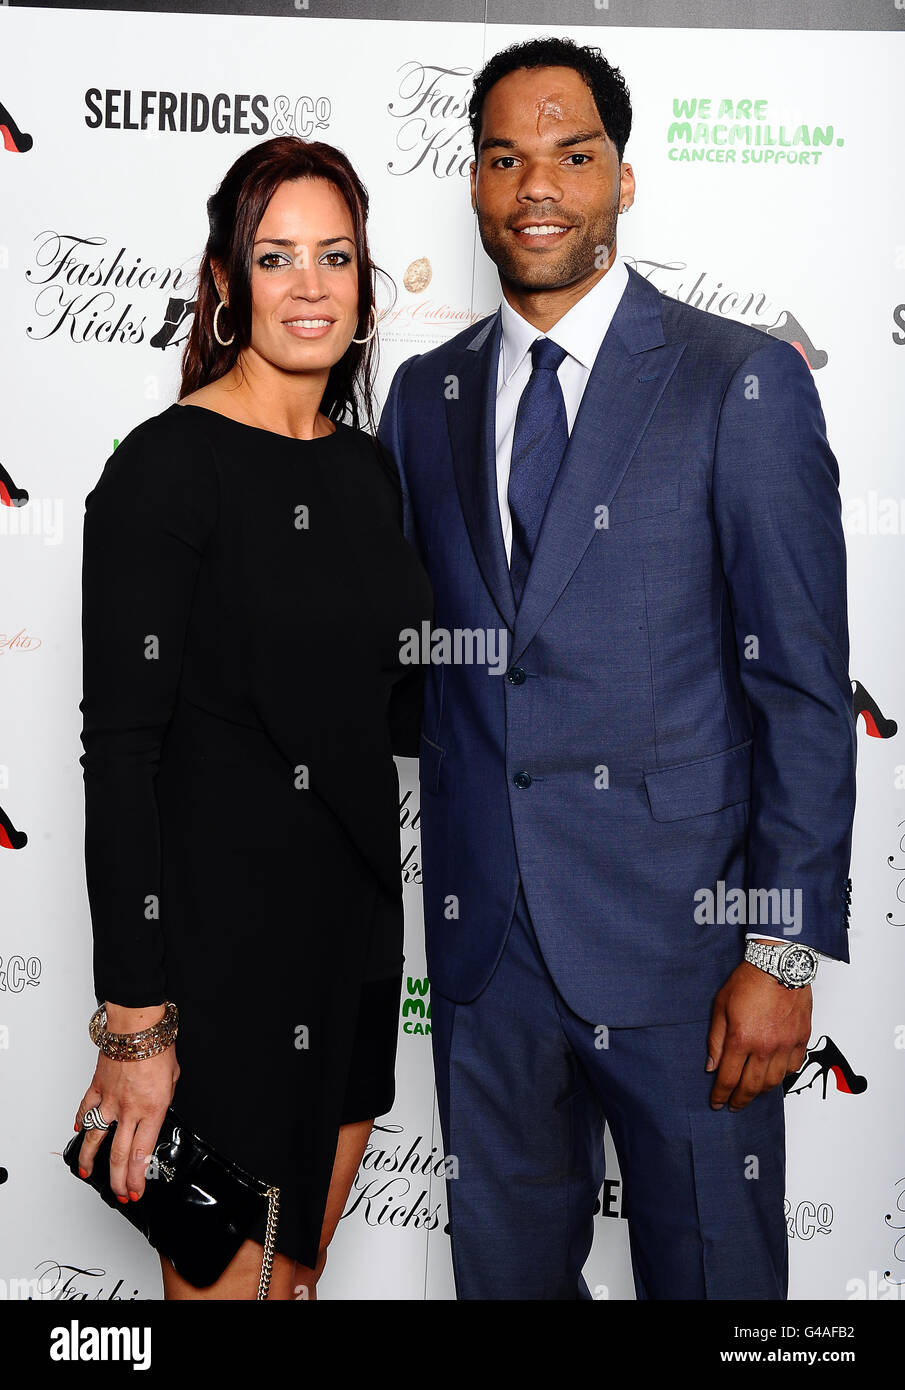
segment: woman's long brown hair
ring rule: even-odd
[[[235,161],[207,203],[209,234],[199,270],[199,281],[192,325],[183,354],[179,399],[226,374],[235,364],[241,350],[249,345],[251,336],[251,281],[254,237],[272,195],[285,180],[319,177],[333,183],[348,205],[353,223],[357,258],[359,319],[355,337],[363,338],[373,325],[374,273],[382,273],[371,261],[366,232],[369,195],[343,152],[324,142],[307,142],[291,135],[266,140],[246,151]],[[373,395],[377,334],[364,344],[351,343],[342,358],[332,366],[320,408],[329,419],[375,432]],[[214,314],[221,299],[212,273],[212,261],[227,278],[227,306],[221,311],[218,328],[222,337],[234,339],[229,347],[220,346],[213,333]]]

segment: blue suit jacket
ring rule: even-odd
[[[627,1027],[708,1017],[714,994],[740,959],[750,925],[720,911],[717,888],[800,890],[798,932],[788,935],[847,960],[845,897],[855,796],[856,738],[848,670],[845,568],[837,469],[816,390],[805,359],[787,343],[664,297],[634,270],[598,353],[551,496],[518,612],[514,604],[495,494],[495,395],[500,337],[499,312],[432,351],[409,359],[395,372],[379,433],[394,454],[404,485],[406,526],[434,584],[434,629],[497,629],[508,635],[508,674],[471,663],[428,665],[420,762],[427,964],[434,987],[456,1001],[469,1001],[484,989],[505,942],[520,877],[544,957],[565,1000],[588,1021]],[[710,889],[716,916],[709,924],[697,892]],[[752,926],[768,935],[784,936],[776,916]]]

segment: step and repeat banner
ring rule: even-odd
[[[396,285],[380,289],[380,401],[397,366],[496,310],[497,274],[481,248],[469,202],[467,101],[474,73],[495,50],[553,31],[595,45],[623,71],[632,94],[635,126],[625,155],[637,175],[636,203],[619,222],[619,255],[665,294],[794,343],[814,372],[839,466],[849,561],[852,686],[859,732],[858,803],[852,867],[851,964],[820,967],[808,1061],[787,1083],[788,1159],[787,1211],[792,1298],[848,1300],[905,1298],[905,773],[903,653],[905,490],[902,449],[905,420],[905,184],[900,146],[905,10],[897,0],[810,4],[632,3],[432,3],[200,3],[0,8],[0,1162],[0,1297],[143,1301],[163,1297],[157,1256],[128,1225],[73,1180],[59,1157],[93,1069],[91,935],[84,876],[79,582],[84,501],[118,439],[174,402],[207,228],[205,201],[239,152],[285,132],[341,146],[371,192],[371,252]],[[407,917],[396,1105],[377,1122],[319,1285],[323,1298],[453,1299],[442,1145],[430,1061],[431,1009],[422,938],[417,766],[401,760],[400,849]],[[586,1278],[597,1299],[634,1298],[620,1174],[610,1144]]]

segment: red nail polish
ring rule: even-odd
[[[80,1166],[78,1172],[79,1170],[79,1176],[83,1179],[88,1178],[88,1172]]]
[[[117,1199],[120,1203],[125,1204],[128,1202],[128,1198],[125,1196],[117,1194]]]
[[[138,1194],[130,1189],[129,1196],[132,1201],[136,1201],[139,1200]]]

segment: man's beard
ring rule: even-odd
[[[508,231],[483,216],[478,206],[477,213],[479,231],[485,251],[497,267],[501,277],[516,289],[528,292],[551,291],[570,285],[601,269],[608,259],[616,239],[618,208],[617,203],[604,211],[596,221],[590,222],[563,212],[548,213],[552,220],[568,220],[572,230],[558,255],[533,259],[529,252],[520,257],[505,236]],[[536,216],[527,209],[519,214],[518,220]],[[543,224],[544,214],[537,214],[536,221]]]

